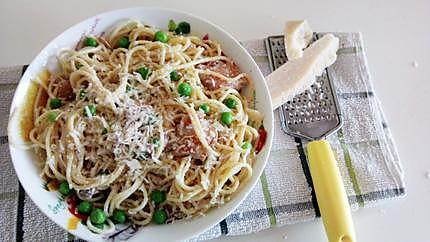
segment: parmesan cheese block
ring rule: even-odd
[[[302,58],[292,60],[287,62],[266,77],[267,84],[269,88],[274,109],[275,109],[284,103],[290,100],[297,94],[301,93],[312,85],[315,81],[315,77],[321,75],[324,69],[334,63],[337,57],[336,53],[339,45],[339,39],[331,34],[326,34],[320,39],[311,44],[307,49],[305,49]]]
[[[295,20],[293,21],[288,21],[285,26],[284,35],[285,40],[284,42],[285,46],[286,54],[289,60],[297,59],[303,56],[303,51],[309,44],[312,39],[313,33],[307,21],[305,20]]]

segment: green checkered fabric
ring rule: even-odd
[[[403,172],[393,139],[382,111],[380,103],[373,89],[360,33],[334,33],[340,40],[340,47],[337,60],[329,69],[334,82],[345,124],[340,131],[328,138],[335,153],[351,206],[353,210],[378,204],[383,200],[405,197],[405,189]],[[257,185],[242,204],[229,216],[219,224],[191,240],[205,240],[223,236],[232,236],[257,232],[275,226],[279,226],[312,220],[319,216],[319,211],[313,188],[306,157],[306,142],[286,135],[281,129],[278,111],[275,109],[275,133],[272,149],[268,163]],[[0,106],[0,172],[1,176],[0,197],[0,231],[3,241],[74,241],[79,240],[49,220],[35,205],[20,186],[11,162],[8,149],[7,128],[9,108],[14,91],[25,67],[0,68],[0,100],[4,105]],[[265,47],[263,40],[253,40],[242,43],[256,61],[265,76],[271,72]]]

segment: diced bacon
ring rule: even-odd
[[[182,118],[176,126],[175,131],[171,133],[177,138],[169,139],[173,141],[167,144],[166,150],[172,152],[174,156],[178,156],[181,157],[191,155],[195,159],[205,161],[208,155],[206,150],[203,146],[194,131],[190,118],[187,116]],[[206,140],[210,146],[215,142],[217,135],[215,128],[210,124],[208,120],[204,119],[204,114],[200,112],[197,112],[202,128],[206,135]],[[178,137],[182,137],[178,139]]]
[[[71,85],[69,81],[61,78],[59,78],[56,80],[58,88],[57,91],[57,97],[67,99],[65,100],[70,100],[75,98],[75,94],[74,93]]]
[[[202,147],[198,141],[196,143],[194,139],[185,139],[185,140],[184,144],[179,145],[178,148],[173,151],[173,155],[175,156],[179,156],[180,157],[190,155],[195,159],[204,160],[207,158],[207,154],[206,150]]]
[[[212,75],[206,74],[201,74],[199,75],[202,85],[210,91],[216,90],[223,86],[227,86],[239,90],[248,84],[248,79],[245,77],[243,77],[238,80],[234,82],[228,82],[218,77]],[[212,61],[214,62],[209,62],[202,64],[198,66],[199,69],[208,70],[218,73],[230,78],[233,78],[242,73],[236,64],[232,62],[216,61]]]

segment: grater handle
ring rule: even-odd
[[[307,148],[309,161],[309,165],[312,178],[318,203],[326,232],[329,242],[356,242],[354,228],[349,203],[338,167],[330,145],[327,141],[323,140],[309,142]]]

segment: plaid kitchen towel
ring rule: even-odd
[[[375,205],[384,200],[406,196],[402,169],[393,139],[372,85],[360,33],[334,33],[340,40],[340,47],[337,60],[329,69],[331,76],[335,85],[344,121],[342,129],[328,138],[337,159],[352,209],[356,209]],[[229,236],[246,234],[260,231],[272,227],[312,220],[320,216],[305,153],[305,143],[282,132],[278,111],[275,111],[275,134],[269,160],[259,182],[242,204],[229,216],[219,224],[191,240],[206,240],[225,235]],[[0,68],[0,99],[3,104],[0,108],[0,227],[1,241],[75,241],[80,240],[59,227],[42,214],[20,186],[12,166],[8,150],[7,129],[9,107],[16,85],[26,67],[12,67],[8,68]],[[253,57],[265,75],[271,71],[263,39],[243,42],[243,44]]]

